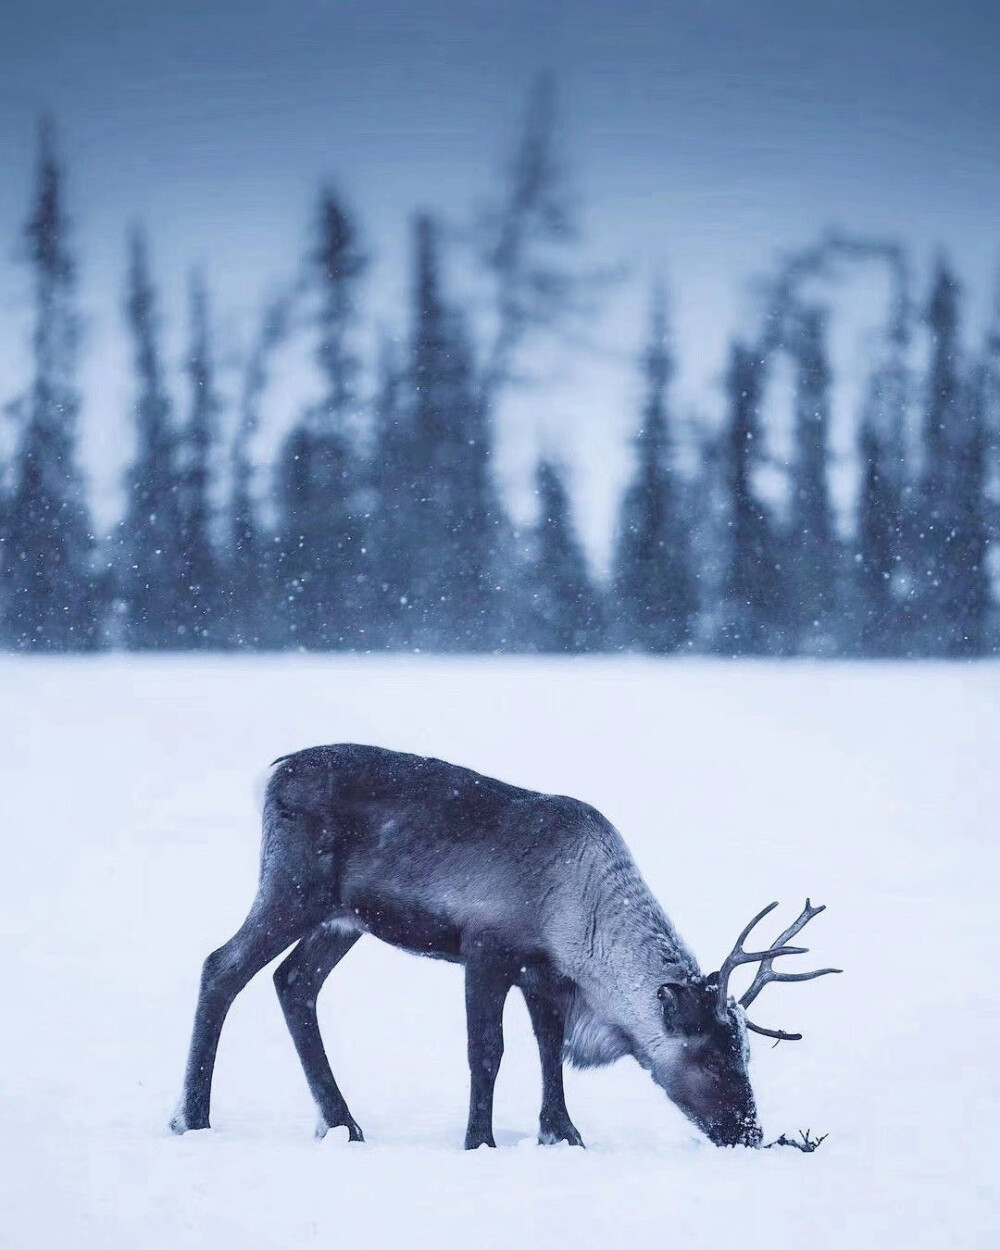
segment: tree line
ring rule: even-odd
[[[17,651],[197,649],[703,653],[771,655],[974,656],[995,652],[1000,636],[996,585],[1000,571],[1000,307],[979,350],[962,347],[960,286],[946,260],[938,261],[926,299],[913,300],[906,256],[899,246],[832,235],[784,263],[770,287],[760,334],[732,344],[725,376],[726,416],[720,428],[699,432],[694,464],[679,464],[680,429],[669,399],[673,365],[663,296],[654,298],[643,365],[645,400],[635,419],[633,468],[619,508],[610,577],[595,578],[576,529],[564,470],[547,457],[536,465],[537,521],[519,528],[507,512],[494,472],[494,418],[524,343],[582,307],[589,278],[572,264],[568,209],[553,145],[552,93],[544,84],[534,92],[504,187],[483,225],[480,264],[492,301],[489,331],[480,329],[445,283],[445,235],[433,215],[415,216],[407,334],[382,344],[373,385],[365,386],[354,338],[367,260],[353,215],[334,191],[322,191],[301,276],[265,307],[243,367],[232,436],[225,436],[208,290],[197,274],[190,283],[186,397],[179,406],[163,365],[157,295],[147,239],[139,228],[130,235],[125,312],[133,348],[135,454],[126,474],[124,514],[108,533],[96,534],[77,457],[79,321],[64,185],[50,124],[42,127],[35,192],[24,235],[33,278],[33,375],[28,391],[9,405],[18,425],[0,496],[0,646]],[[831,492],[831,386],[827,312],[807,294],[811,279],[852,263],[877,263],[890,275],[891,315],[871,359],[868,392],[858,423],[859,489],[846,534]],[[310,333],[323,386],[320,398],[299,414],[270,467],[256,465],[252,445],[264,418],[273,356],[292,335]],[[794,371],[792,453],[777,461],[768,429],[767,383],[782,357]],[[918,329],[928,344],[927,364],[915,377],[908,346]]]

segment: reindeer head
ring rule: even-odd
[[[773,972],[772,961],[779,956],[806,953],[806,948],[785,945],[824,907],[812,907],[808,899],[803,913],[766,951],[748,952],[742,946],[754,926],[777,906],[776,902],[763,909],[747,924],[718,972],[707,976],[695,975],[664,983],[658,990],[666,1032],[675,1042],[674,1059],[656,1074],[672,1101],[717,1145],[761,1145],[762,1131],[748,1074],[749,1052],[747,1030],[780,1040],[799,1040],[801,1035],[759,1027],[748,1020],[744,1011],[770,981],[804,981],[841,970],[830,968],[791,974]],[[737,1003],[728,993],[729,977],[737,965],[759,963],[755,979]]]

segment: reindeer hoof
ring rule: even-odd
[[[169,1130],[176,1135],[182,1135],[188,1131],[208,1129],[210,1125],[207,1116],[195,1121],[190,1120],[182,1106],[175,1113],[169,1123]]]
[[[543,1127],[540,1131],[538,1141],[540,1145],[554,1145],[564,1142],[570,1145],[586,1148],[579,1131],[568,1121],[565,1125]]]
[[[317,1122],[315,1133],[315,1140],[322,1140],[331,1128],[344,1127],[348,1129],[348,1142],[364,1142],[365,1138],[359,1125],[352,1119],[341,1120],[333,1124],[328,1124],[321,1116]]]
[[[482,1146],[486,1146],[490,1148],[496,1148],[496,1144],[492,1134],[484,1135],[479,1135],[467,1134],[464,1147],[468,1151],[475,1150]]]

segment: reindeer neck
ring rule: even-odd
[[[697,975],[699,965],[678,934],[643,879],[617,832],[610,828],[593,849],[576,880],[568,881],[568,888],[576,894],[575,905],[561,909],[566,923],[560,926],[560,959],[569,975],[585,989],[588,982],[599,979],[609,992],[613,985],[619,994],[635,991],[645,995],[679,970],[683,975]]]

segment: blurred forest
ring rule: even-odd
[[[356,347],[367,261],[362,228],[338,194],[324,189],[286,288],[262,308],[255,340],[244,355],[237,401],[221,400],[210,293],[198,272],[191,279],[186,391],[174,395],[163,360],[156,282],[148,240],[140,227],[129,235],[124,309],[134,349],[134,457],[126,473],[124,513],[108,532],[96,532],[78,451],[80,320],[64,173],[51,124],[41,126],[37,176],[23,237],[33,276],[33,379],[26,394],[2,397],[15,431],[0,467],[0,646],[13,652],[159,649],[578,653],[615,652],[838,656],[980,656],[996,652],[1000,635],[1000,299],[984,340],[972,351],[963,346],[961,283],[942,257],[917,293],[903,245],[833,233],[774,266],[757,333],[732,343],[725,368],[726,420],[696,432],[693,455],[679,455],[679,422],[671,403],[672,358],[665,299],[654,289],[642,361],[645,401],[633,416],[634,466],[619,509],[609,576],[597,577],[578,534],[564,468],[554,456],[536,464],[537,520],[515,524],[494,473],[495,420],[499,400],[518,377],[521,355],[540,333],[568,323],[599,294],[605,277],[579,266],[554,138],[551,86],[533,91],[502,188],[476,236],[479,271],[491,299],[488,319],[473,318],[446,278],[451,233],[431,214],[413,217],[410,308],[400,311],[401,339],[386,338],[371,378]],[[880,266],[892,290],[890,315],[867,364],[866,399],[856,421],[860,484],[848,533],[838,524],[831,490],[829,313],[808,293],[810,279],[857,265]],[[269,465],[254,458],[275,354],[294,336],[308,336],[323,379],[323,397],[300,414]],[[765,395],[777,363],[791,368],[795,396],[789,455],[775,456]],[[925,344],[919,371],[912,366],[914,337]]]

